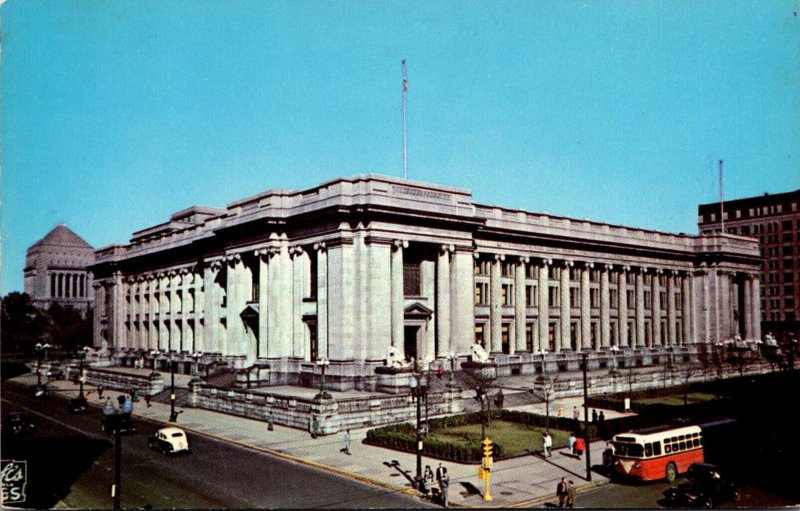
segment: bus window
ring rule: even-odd
[[[656,457],[657,456],[661,455],[661,442],[659,441],[653,443],[653,453]]]
[[[664,447],[666,455],[667,453],[668,455],[671,451],[671,444],[666,443]]]
[[[693,441],[693,445],[694,447],[698,447],[700,446],[700,442],[699,438],[695,438]]]
[[[653,452],[652,451],[652,443],[646,443],[645,446],[645,457],[649,457],[652,456]]]
[[[683,442],[683,441],[679,443],[679,447],[681,450],[685,450],[686,448],[686,442]]]

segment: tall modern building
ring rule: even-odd
[[[738,334],[747,339],[760,339],[760,257],[756,240],[724,233],[696,236],[625,227],[475,203],[469,190],[375,175],[336,179],[302,191],[272,190],[231,203],[224,209],[193,207],[172,215],[169,221],[134,233],[129,243],[97,249],[95,265],[95,343],[107,342],[122,363],[168,354],[185,362],[211,357],[224,360],[268,383],[311,385],[319,370],[315,362],[326,358],[328,383],[334,388],[373,388],[376,370],[392,357],[448,366],[450,358],[488,355],[500,374],[533,373],[545,364],[558,370],[577,369],[582,352],[588,353],[590,363],[602,367],[618,356],[621,364],[658,364],[677,356],[684,360]]]
[[[31,298],[35,306],[44,309],[55,303],[78,310],[85,316],[87,312],[95,304],[92,283],[92,275],[86,268],[94,262],[94,248],[62,223],[41,239],[28,248],[26,256],[26,265],[24,269],[24,290]]]
[[[800,190],[792,192],[773,194],[715,203],[700,205],[698,223],[701,235],[722,232],[752,237],[759,241],[763,264],[761,272],[762,291],[761,304],[763,332],[773,332],[781,340],[792,334],[800,339]]]

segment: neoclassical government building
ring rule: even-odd
[[[169,221],[134,233],[128,244],[99,248],[93,270],[96,302],[95,343],[107,343],[119,359],[163,357],[167,352],[184,361],[218,359],[244,370],[252,368],[258,380],[272,384],[314,384],[318,359],[328,359],[327,378],[333,388],[374,388],[375,369],[388,363],[386,358],[415,359],[426,367],[449,366],[454,356],[464,361],[477,344],[484,348],[500,374],[534,373],[545,363],[560,370],[576,366],[579,353],[588,352],[592,360],[602,364],[612,354],[632,363],[656,363],[667,353],[688,356],[736,335],[748,340],[760,340],[760,256],[757,240],[725,233],[694,236],[627,227],[475,203],[470,190],[376,175],[336,179],[303,191],[270,190],[229,204],[225,209],[194,207],[173,214]]]

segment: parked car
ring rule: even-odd
[[[72,413],[80,414],[89,412],[90,408],[89,404],[85,397],[80,396],[75,398],[70,399],[68,403],[68,410]]]
[[[3,423],[2,432],[4,436],[7,435],[12,438],[17,439],[29,437],[36,434],[36,428],[27,414],[23,412],[11,412]]]
[[[176,427],[166,427],[158,430],[148,438],[148,447],[159,451],[166,454],[169,453],[190,452],[188,439],[184,430]]]
[[[681,484],[677,487],[670,488],[664,493],[668,505],[675,507],[700,507],[711,508],[728,501],[739,501],[743,488],[743,484],[724,476],[722,470],[716,465],[705,463],[692,463],[686,473],[689,482]]]
[[[127,435],[136,433],[136,426],[130,414],[126,414],[118,413],[119,414],[105,415],[105,414],[101,416],[101,430],[108,435],[112,435],[117,427],[120,431],[120,434]]]

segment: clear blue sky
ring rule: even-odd
[[[791,191],[800,187],[800,0],[506,1],[275,1],[7,0],[0,8],[2,36],[2,294],[22,289],[25,249],[62,221],[95,247],[128,242],[131,232],[166,221],[171,213],[196,204],[222,207],[231,201],[272,188],[302,189],[339,176],[374,173],[402,176],[401,59],[409,61],[409,178],[470,188],[477,202],[673,232],[696,233],[697,204],[717,200],[717,159],[725,159],[725,198]]]

